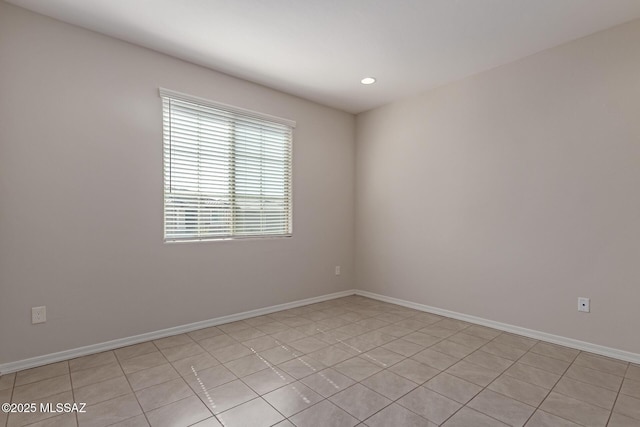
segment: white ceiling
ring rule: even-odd
[[[143,46],[198,64],[353,113],[357,113],[471,75],[624,22],[640,18],[640,0],[7,0],[13,4],[83,27]],[[369,87],[358,83],[364,76],[375,76],[379,81]]]

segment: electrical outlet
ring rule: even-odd
[[[580,297],[578,299],[578,311],[583,312],[590,312],[590,298]]]
[[[42,306],[38,307],[33,307],[32,310],[32,324],[35,324],[42,323],[46,322],[46,306]]]
[[[341,274],[341,267],[339,266],[335,266],[335,275],[338,276]]]

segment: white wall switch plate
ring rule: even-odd
[[[335,275],[338,276],[341,274],[341,267],[339,266],[335,266]]]
[[[578,299],[578,311],[583,312],[590,312],[590,298],[580,297]]]
[[[32,310],[32,324],[35,324],[42,323],[46,322],[46,306],[42,306],[38,307],[33,307]]]

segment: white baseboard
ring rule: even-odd
[[[356,294],[354,289],[338,292],[324,295],[248,311],[165,329],[100,343],[26,359],[8,363],[0,364],[0,374],[6,374],[26,369],[87,355],[115,349],[148,341],[219,325],[284,310]]]
[[[640,354],[630,352],[573,339],[473,316],[421,304],[361,290],[353,289],[320,296],[267,307],[156,331],[77,348],[18,361],[0,364],[0,374],[5,374],[96,353],[115,349],[148,341],[219,325],[284,310],[356,294],[362,296],[460,320],[552,343],[630,362],[640,364]]]
[[[630,352],[582,341],[534,330],[464,314],[421,304],[396,298],[360,290],[355,290],[356,295],[362,296],[422,311],[440,315],[512,333],[552,343],[605,356],[630,362],[640,364],[640,354]]]

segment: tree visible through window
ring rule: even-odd
[[[166,241],[216,239],[291,235],[291,154],[293,122],[161,89],[163,105],[164,165],[164,236]]]

